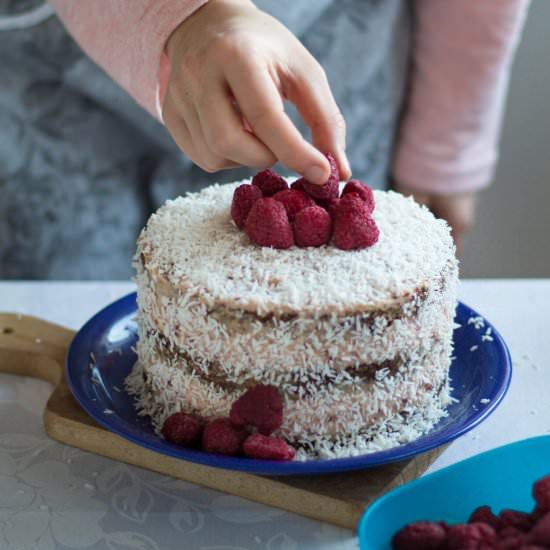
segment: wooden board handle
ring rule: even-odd
[[[75,332],[58,325],[30,316],[13,313],[0,313],[0,372],[32,377],[45,380],[55,385],[61,380],[66,351]]]

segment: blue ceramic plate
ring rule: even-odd
[[[148,419],[137,415],[133,406],[133,398],[124,391],[124,379],[129,373],[136,358],[133,348],[138,338],[136,325],[133,319],[137,310],[135,293],[120,299],[99,312],[84,325],[74,338],[68,352],[66,364],[66,377],[73,395],[87,413],[106,428],[137,444],[167,455],[211,466],[269,475],[316,474],[367,468],[408,458],[446,443],[467,432],[486,418],[497,406],[505,395],[511,379],[511,360],[506,345],[496,330],[491,326],[493,341],[481,342],[481,335],[490,324],[485,321],[485,327],[479,330],[467,320],[479,314],[463,304],[458,303],[456,320],[461,326],[454,335],[456,357],[451,367],[453,396],[459,400],[449,408],[449,415],[438,423],[429,433],[412,442],[389,450],[348,458],[299,462],[282,462],[223,456],[180,447],[165,441],[155,435]],[[476,351],[469,351],[477,345]]]
[[[451,524],[465,522],[473,510],[481,505],[489,505],[496,514],[505,507],[527,512],[532,510],[534,506],[531,490],[534,482],[550,473],[550,436],[546,435],[517,442],[485,452],[408,483],[383,496],[367,509],[361,520],[359,527],[360,550],[391,550],[390,542],[394,533],[408,523],[421,520],[446,521]]]

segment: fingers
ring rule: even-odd
[[[342,181],[351,178],[351,171],[345,150],[346,146],[346,126],[344,118],[339,109],[333,96],[327,79],[323,69],[312,57],[310,61],[311,66],[309,70],[292,71],[282,83],[287,98],[294,103],[305,122],[311,130],[314,145],[321,151],[332,153],[337,161]]]
[[[243,114],[254,133],[276,158],[291,169],[301,174],[313,183],[322,184],[327,180],[330,174],[330,168],[327,160],[321,152],[303,138],[284,111],[283,102],[279,91],[272,78],[265,69],[259,68],[248,63],[244,63],[241,70],[227,72],[228,83],[237,102]]]
[[[232,104],[232,99],[221,83],[197,99],[197,110],[203,136],[211,151],[220,157],[241,165],[252,166],[260,168],[265,168],[274,164],[277,160],[275,156],[256,136],[246,129],[240,115]]]
[[[175,142],[182,150],[193,162],[206,171],[212,173],[223,169],[237,167],[239,164],[230,159],[226,159],[212,151],[205,138],[197,113],[193,107],[182,102],[175,103],[172,97],[167,95],[163,108],[163,118],[166,126]]]

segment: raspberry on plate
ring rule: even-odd
[[[317,247],[329,243],[332,232],[332,221],[328,212],[319,206],[310,206],[302,210],[297,214],[293,224],[294,236],[296,245],[302,247]]]
[[[181,412],[177,412],[165,418],[161,431],[162,435],[166,440],[179,445],[191,445],[197,441],[203,429],[203,425],[200,419],[195,416]]]
[[[379,231],[374,220],[371,216],[365,202],[355,193],[349,193],[341,198],[339,204],[335,207],[334,226],[334,241],[337,247],[343,250],[361,249],[372,246],[378,241],[379,235]]]
[[[239,399],[233,403],[230,413],[230,418],[234,425],[238,427],[252,426],[257,428],[261,434],[268,435],[280,427],[283,421],[283,403],[281,395],[279,391],[275,386],[259,384],[247,390]]]
[[[287,189],[288,186],[284,178],[271,169],[266,169],[256,174],[252,180],[252,184],[258,187],[264,196],[269,197],[280,191]]]
[[[243,184],[235,189],[233,196],[231,207],[231,216],[237,226],[241,229],[244,227],[246,219],[254,203],[258,200],[262,198],[262,194],[260,190],[257,186],[247,184]]]
[[[292,460],[295,455],[295,449],[282,439],[271,436],[263,435],[259,433],[255,433],[248,436],[243,445],[244,454],[252,458],[275,460]]]
[[[245,222],[244,231],[253,242],[261,246],[266,246],[281,249],[290,248],[294,243],[293,233],[284,205],[280,202],[271,198],[263,198],[255,201]]]
[[[235,455],[240,454],[243,442],[249,433],[245,430],[234,426],[228,418],[219,418],[208,423],[205,428],[202,437],[202,447],[204,451],[212,453],[218,453],[228,455]]]

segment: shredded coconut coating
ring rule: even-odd
[[[373,246],[364,250],[342,251],[331,245],[314,248],[293,247],[284,251],[254,245],[230,220],[230,205],[234,189],[245,181],[232,184],[211,186],[201,192],[169,201],[151,217],[138,242],[138,252],[143,255],[149,272],[161,275],[174,287],[195,294],[209,306],[215,305],[262,314],[291,314],[320,316],[325,314],[375,310],[394,303],[412,290],[440,276],[442,268],[455,254],[449,226],[442,220],[438,220],[425,208],[395,192],[374,191],[376,206],[373,216],[380,230],[380,240]]]
[[[200,193],[168,202],[150,221],[140,237],[136,257],[140,336],[137,365],[127,381],[127,389],[136,396],[139,413],[150,415],[158,431],[167,415],[182,409],[210,418],[227,415],[232,402],[253,383],[269,383],[278,386],[285,402],[285,420],[279,434],[298,447],[297,459],[349,456],[387,448],[418,438],[445,414],[445,406],[450,402],[448,376],[458,273],[449,227],[426,209],[394,192],[376,192],[375,216],[382,239],[370,249],[351,252],[328,246],[309,249],[293,248],[282,251],[256,247],[229,220],[229,204],[235,184],[211,187]],[[388,360],[400,367],[393,372],[383,368],[368,372]]]

